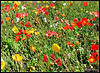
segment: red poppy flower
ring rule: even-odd
[[[21,13],[16,13],[16,18],[19,18],[21,15]]]
[[[49,8],[50,7],[46,8],[49,9]]]
[[[44,57],[43,61],[46,62],[48,61],[48,57],[45,53],[44,56]]]
[[[15,35],[21,35],[23,33],[19,32]]]
[[[1,6],[4,6],[4,4],[1,4]]]
[[[45,12],[46,10],[45,6],[43,9],[42,7],[42,12]]]
[[[76,23],[72,23],[71,26],[77,26],[77,24]]]
[[[72,3],[68,4],[71,6],[72,6]]]
[[[27,27],[31,27],[31,24],[28,22],[27,21],[25,26]]]
[[[82,27],[82,22],[80,21],[78,22],[77,23],[77,27],[80,28]]]
[[[54,19],[55,19],[56,22],[59,18],[57,16],[56,15]]]
[[[93,56],[97,62],[98,59],[99,61],[99,54],[96,52],[92,52],[91,56]]]
[[[86,2],[84,2],[84,6],[88,6],[88,3]]]
[[[98,50],[99,46],[96,44],[97,45],[93,44],[92,43],[91,48],[93,51]]]
[[[62,34],[60,33],[56,33],[55,37],[58,38],[60,38],[58,37]]]
[[[60,19],[60,22],[63,23],[63,19]]]
[[[94,24],[88,23],[85,24],[88,26],[92,26]]]
[[[14,4],[15,9],[17,6],[17,4]]]
[[[82,18],[81,22],[82,20],[82,26],[85,26],[86,22],[87,24],[88,22],[87,18]]]
[[[95,62],[95,58],[92,56],[90,56],[88,60],[91,64],[92,63]]]
[[[24,25],[24,22],[20,21],[21,26]]]
[[[9,4],[5,6],[7,9],[11,9],[10,8]]]
[[[57,66],[58,66],[62,65],[61,60],[59,57],[56,61],[55,59],[55,64],[57,64]]]
[[[15,42],[19,41],[20,40],[20,36],[16,36],[15,38]]]
[[[51,67],[48,69],[51,70]]]
[[[71,43],[69,46],[72,47],[75,45]]]
[[[12,11],[13,9],[14,8],[9,9]]]
[[[24,15],[26,18],[28,15],[28,13],[25,12]]]
[[[29,3],[26,3],[27,6]]]
[[[53,7],[54,5],[54,3],[51,3],[50,6]]]
[[[31,35],[30,34],[26,34],[26,37],[27,35],[30,39]]]
[[[75,28],[72,26],[70,26],[70,30],[73,30]]]
[[[35,5],[35,3],[32,4]]]
[[[1,20],[1,24],[3,24],[4,23],[2,18]]]
[[[54,62],[56,59],[55,55],[51,54],[51,58]]]
[[[21,32],[23,32],[22,28],[20,31]]]
[[[24,29],[23,34],[27,34],[26,29],[25,31]]]
[[[66,26],[62,29],[67,30],[69,29],[69,26]]]
[[[46,10],[45,15],[48,15],[49,12],[47,11]]]
[[[14,21],[12,20],[10,25],[12,26],[14,23]]]
[[[74,18],[73,21],[76,22],[79,20],[76,18]]]
[[[46,32],[46,36],[49,37],[50,36],[51,38],[52,34],[49,30]]]
[[[95,18],[93,18],[92,21],[95,21]]]

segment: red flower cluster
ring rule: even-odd
[[[4,23],[2,18],[1,20],[1,24],[3,24]]]
[[[51,54],[51,58],[55,63],[56,65],[57,63],[57,67],[58,66],[62,65],[61,61],[62,60],[58,58],[57,60],[55,56],[56,55]],[[45,53],[44,56],[44,57],[43,61],[46,62],[48,61],[48,57]]]
[[[92,52],[92,53],[88,60],[91,64],[92,63],[98,60],[99,60],[99,54],[96,52]]]
[[[15,38],[15,42],[19,41],[20,40],[20,36],[16,36]]]
[[[91,64],[92,63],[98,60],[99,60],[99,54],[96,52],[92,52],[92,53],[88,60]],[[94,44],[93,45],[92,43],[91,48],[93,51],[98,50],[99,46]]]
[[[31,27],[31,24],[28,22],[27,21],[25,26],[27,27]]]
[[[53,35],[57,38],[60,38],[58,37],[62,34],[60,33],[55,33],[55,31],[50,32],[52,31],[47,31],[46,34],[47,37],[52,37]]]
[[[92,43],[91,48],[93,51],[98,50],[99,46],[96,44],[97,45],[93,44]]]
[[[51,58],[55,63],[56,65],[57,63],[57,67],[58,66],[62,65],[61,61],[62,60],[58,58],[57,60],[55,56],[56,55],[51,54]]]
[[[48,61],[48,57],[45,53],[44,56],[44,57],[43,61],[46,62]]]
[[[51,3],[50,6],[53,7],[54,5],[54,3]]]

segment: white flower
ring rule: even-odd
[[[44,14],[45,14],[45,12],[41,13]]]
[[[44,22],[47,22],[46,18],[44,18]]]
[[[2,59],[1,57],[1,61],[5,61]]]
[[[58,25],[58,21],[55,25],[57,26]]]
[[[66,3],[62,4],[65,6],[66,6]]]
[[[19,22],[20,19],[19,18],[15,18],[18,20],[15,22]]]
[[[26,7],[24,6],[20,7],[23,9],[26,9]]]
[[[55,3],[57,1],[51,1]]]
[[[52,25],[49,26],[52,27]]]

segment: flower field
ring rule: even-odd
[[[99,1],[1,1],[1,72],[99,72]]]

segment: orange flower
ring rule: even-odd
[[[65,14],[62,14],[60,15],[65,17]]]
[[[12,11],[13,9],[14,8],[9,9]]]
[[[6,20],[9,21],[10,19],[10,17],[6,17]]]
[[[33,45],[31,45],[31,49],[34,53],[35,51],[35,47],[34,49]]]
[[[27,37],[25,35],[25,37],[20,40],[25,40]]]
[[[73,26],[77,26],[77,24],[75,23],[70,24]]]
[[[68,42],[67,45],[70,45],[70,42]]]
[[[91,64],[92,63],[95,62],[95,58],[92,56],[90,56],[88,60]]]

